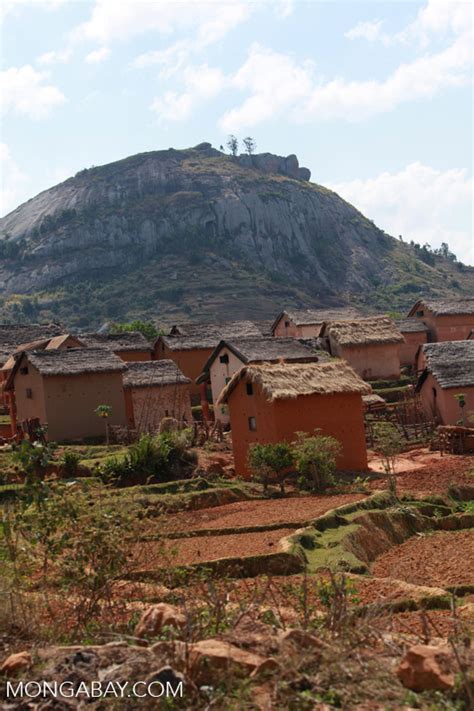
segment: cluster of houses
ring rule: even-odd
[[[175,325],[151,344],[141,333],[100,334],[96,333],[68,334],[58,324],[0,325],[0,404],[10,416],[10,424],[1,426],[0,435],[16,436],[24,423],[33,420],[47,427],[47,436],[54,441],[82,440],[103,435],[103,422],[93,412],[103,403],[111,407],[109,423],[142,432],[157,431],[163,418],[172,417],[184,424],[190,424],[198,410],[205,421],[214,418],[231,429],[236,473],[247,475],[247,450],[254,442],[271,442],[291,439],[298,430],[311,432],[316,428],[337,438],[342,443],[341,469],[363,470],[367,465],[363,410],[374,397],[370,381],[399,379],[402,367],[410,367],[416,383],[415,390],[426,413],[442,424],[455,424],[470,412],[474,413],[474,298],[439,301],[419,300],[403,320],[395,321],[385,315],[365,316],[350,308],[282,311],[273,322],[242,321],[229,323]]]

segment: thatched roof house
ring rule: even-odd
[[[456,424],[463,415],[455,396],[463,394],[466,404],[464,412],[474,411],[474,340],[469,340],[457,341],[425,344],[422,348],[425,366],[419,377],[416,387],[425,410],[434,415],[444,424]]]
[[[109,424],[126,425],[122,375],[126,368],[125,363],[108,348],[81,348],[50,350],[25,351],[20,354],[6,382],[5,388],[12,394],[10,415],[13,423],[31,419],[37,420],[46,427],[48,439],[57,441],[81,439],[85,437],[104,436],[104,424],[94,412],[96,407],[103,404],[111,405],[112,411]]]
[[[320,330],[323,323],[329,321],[356,318],[360,316],[356,309],[349,307],[341,307],[339,308],[315,309],[286,309],[280,312],[274,321],[271,328],[272,335],[278,337],[289,337],[302,338],[315,337],[319,336]]]
[[[335,360],[327,363],[283,364],[258,364],[245,366],[238,371],[224,389],[218,399],[218,403],[226,403],[239,382],[244,378],[259,385],[262,391],[270,401],[281,399],[290,399],[305,395],[355,392],[361,394],[368,394],[372,392],[371,386],[360,378],[348,364],[341,360]]]
[[[242,366],[250,363],[269,362],[317,362],[321,359],[325,360],[329,358],[328,354],[322,351],[317,352],[293,338],[285,338],[262,337],[258,338],[234,338],[221,341],[211,354],[204,366],[203,371],[197,380],[198,383],[210,383],[213,403],[215,403],[224,386]],[[224,408],[214,410],[215,417],[225,424],[228,422],[228,414]]]
[[[85,347],[80,340],[66,333],[50,338],[42,339],[18,345],[18,347],[7,360],[1,369],[1,371],[5,373],[5,377],[7,377],[8,373],[14,365],[15,361],[22,352],[28,351],[51,350],[62,350],[72,348],[76,348]]]
[[[222,392],[218,400],[218,405],[226,405],[229,409],[235,465],[238,474],[248,475],[247,460],[248,450],[251,444],[293,440],[298,431],[312,433],[318,428],[324,434],[333,436],[341,443],[343,451],[339,461],[340,468],[361,470],[367,466],[362,396],[371,392],[371,388],[344,361],[335,360],[327,363],[250,364],[241,368],[231,379]]]
[[[190,392],[190,379],[183,375],[172,359],[155,361],[128,363],[124,378],[125,403],[128,423],[130,427],[142,432],[158,432],[162,418],[172,417],[182,423],[190,423],[192,419]]]
[[[263,337],[257,326],[250,321],[237,321],[218,324],[191,324],[184,326],[174,326],[171,330],[171,335],[159,337],[155,343],[154,359],[173,359],[180,370],[192,380],[191,391],[194,405],[206,399],[204,394],[200,392],[200,387],[196,382],[201,373],[206,362],[215,348],[222,339],[238,337]],[[206,386],[202,385],[203,391]]]
[[[326,322],[321,328],[321,338],[326,339],[328,350],[332,355],[344,358],[360,376],[367,379],[386,378],[398,378],[400,374],[400,346],[405,340],[393,320],[384,315],[348,321],[342,321]]]
[[[64,333],[64,328],[60,325],[56,323],[49,323],[47,324],[0,324],[0,366],[3,365],[11,354],[18,350],[19,346],[22,344],[30,343],[34,341],[42,341]]]
[[[412,318],[398,319],[394,321],[398,329],[402,334],[411,333],[428,333],[428,328],[424,323],[418,319],[410,317]]]
[[[462,297],[457,299],[420,299],[413,306],[408,315],[421,321],[428,327],[430,341],[448,341],[461,340],[467,338],[470,332],[474,327],[474,297]]]
[[[86,333],[79,336],[82,343],[89,348],[107,348],[119,356],[122,360],[129,361],[133,361],[150,360],[153,348],[151,344],[141,332],[137,331],[128,331],[130,332],[104,334],[100,333]]]

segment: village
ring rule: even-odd
[[[97,332],[70,332],[59,324],[0,324],[0,505],[4,513],[2,557],[6,562],[7,615],[13,632],[2,644],[2,674],[13,679],[40,664],[48,680],[91,679],[103,667],[105,678],[118,679],[135,659],[149,675],[160,665],[161,680],[185,681],[193,700],[169,708],[199,708],[208,685],[225,696],[224,673],[243,694],[235,708],[374,709],[378,691],[361,684],[367,663],[397,708],[446,708],[429,704],[442,696],[470,707],[472,688],[467,675],[469,648],[462,643],[474,616],[472,561],[474,442],[474,298],[421,299],[399,320],[384,314],[363,314],[351,307],[284,309],[267,321],[161,324],[154,339],[140,330],[104,328]],[[308,680],[318,667],[319,688],[306,701],[304,684],[291,707],[287,691],[304,673]],[[74,645],[65,650],[46,646],[52,630]],[[94,626],[94,646],[83,645]],[[334,653],[348,660],[343,672]],[[339,687],[330,674],[337,665]],[[283,664],[290,653],[291,672]]]

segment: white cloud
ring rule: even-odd
[[[34,119],[45,118],[51,113],[52,109],[65,101],[65,97],[57,87],[49,83],[48,73],[36,71],[30,64],[22,67],[12,67],[0,73],[0,91],[2,95],[2,109],[5,113],[10,112],[22,114]]]
[[[470,207],[474,191],[474,180],[468,177],[466,170],[454,169],[440,171],[419,162],[408,164],[402,171],[394,173],[384,172],[374,178],[329,184],[328,186],[354,205],[389,233],[395,236],[402,235],[405,241],[413,240],[421,244],[428,243],[437,248],[443,242],[447,242],[459,259],[467,263],[474,264],[474,247],[471,229],[456,229],[460,216],[464,215],[469,222]]]
[[[250,127],[273,117],[289,106],[293,105],[307,96],[311,89],[313,66],[311,62],[305,62],[299,65],[290,57],[254,44],[246,61],[231,79],[230,83],[235,87],[241,90],[248,90],[250,95],[241,106],[226,112],[220,121],[220,125],[223,130],[232,132],[245,127]]]
[[[72,48],[66,48],[61,50],[47,52],[41,55],[36,59],[37,63],[41,65],[48,66],[55,64],[64,63],[68,62],[72,55]]]
[[[184,91],[180,93],[172,91],[168,91],[153,100],[151,108],[160,120],[182,121],[189,118],[196,107],[204,101],[214,97],[223,89],[226,80],[220,69],[211,68],[206,65],[195,66],[188,66],[183,73]]]
[[[252,14],[254,4],[245,0],[230,0],[219,2],[197,2],[193,0],[184,0],[180,2],[173,0],[162,0],[150,2],[138,2],[110,0],[96,0],[90,18],[75,30],[76,37],[106,44],[116,40],[125,40],[137,35],[153,30],[165,35],[169,35],[178,30],[188,29],[199,39],[208,43],[216,41],[222,37],[231,29]]]
[[[472,34],[473,26],[473,16],[472,3],[468,1],[450,0],[428,0],[425,6],[419,10],[416,19],[395,36],[394,40],[406,42],[417,38],[423,46],[427,44],[434,35],[442,36],[452,32],[456,35]]]
[[[382,20],[375,20],[371,21],[360,22],[348,31],[346,32],[344,36],[349,39],[365,39],[370,42],[372,42],[379,38],[381,34],[381,29],[383,22]]]
[[[2,216],[16,207],[21,200],[25,198],[25,191],[29,182],[29,178],[21,170],[13,158],[8,147],[5,143],[0,143],[0,162],[1,170],[0,193],[0,215]]]
[[[4,18],[9,15],[18,14],[18,12],[22,7],[33,6],[43,9],[50,10],[56,9],[68,0],[3,0],[0,4],[0,21],[3,21]]]
[[[111,53],[109,48],[105,47],[100,48],[91,52],[86,56],[84,61],[91,64],[100,63],[108,59]]]

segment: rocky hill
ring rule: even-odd
[[[474,292],[474,269],[395,240],[333,192],[310,181],[310,170],[300,167],[296,156],[281,157],[270,154],[230,157],[204,143],[190,149],[157,151],[140,154],[103,166],[90,168],[27,201],[0,221],[0,320],[58,319],[75,326],[96,324],[105,319],[153,318],[162,323],[176,318],[197,319],[270,317],[283,306],[301,306],[358,304],[361,308],[404,311],[419,294],[444,295]]]

